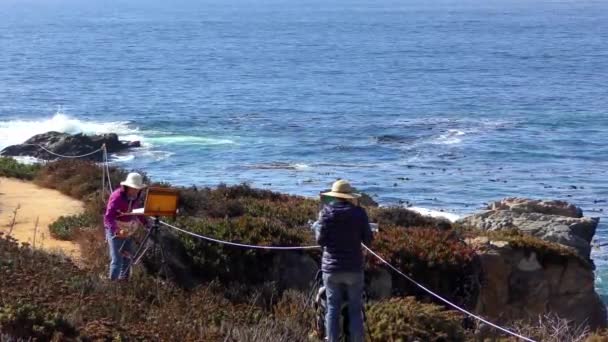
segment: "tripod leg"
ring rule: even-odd
[[[168,279],[167,268],[165,255],[163,246],[160,240],[158,240],[157,239],[157,243],[160,249],[161,263],[159,274],[162,272],[164,275],[165,279]],[[158,239],[158,235],[157,238]]]
[[[149,249],[150,248],[146,247],[137,258],[134,258],[133,265],[138,265],[141,261],[141,260],[145,254]]]
[[[131,259],[133,265],[137,265],[140,261],[143,256],[146,252],[148,250],[147,243],[150,239],[153,233],[153,231],[157,228],[152,227],[146,234],[140,245],[134,255],[133,255]]]

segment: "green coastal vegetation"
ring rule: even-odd
[[[76,216],[62,217],[49,227],[54,238],[75,241],[82,248],[82,258],[78,265],[67,257],[34,249],[7,236],[0,236],[0,336],[23,339],[104,341],[114,340],[245,341],[316,341],[313,333],[314,311],[310,303],[310,291],[281,288],[275,282],[270,268],[278,252],[262,250],[248,250],[206,242],[181,234],[177,235],[192,261],[193,278],[197,279],[196,286],[184,289],[173,282],[136,267],[129,283],[114,284],[104,279],[107,266],[107,248],[104,240],[102,218],[104,195],[101,185],[101,170],[95,163],[71,160],[51,162],[41,165],[25,166],[9,158],[0,158],[0,176],[30,180],[43,187],[55,189],[85,203],[85,212]],[[473,310],[480,284],[476,250],[465,240],[484,236],[508,241],[518,248],[537,252],[540,258],[557,259],[571,256],[572,251],[559,245],[516,232],[488,233],[454,225],[444,221],[425,217],[404,208],[368,206],[367,210],[372,221],[380,225],[381,231],[376,234],[373,249],[402,271],[457,304]],[[219,185],[214,188],[180,187],[180,216],[169,222],[199,234],[247,244],[293,246],[315,244],[308,222],[317,216],[319,202],[313,199],[277,193],[243,185]],[[366,323],[372,341],[515,341],[499,332],[480,328],[474,321],[440,303],[398,275],[392,274],[393,288],[391,298],[368,301]],[[556,336],[552,325],[542,321],[500,322],[537,341],[561,341],[580,332],[573,329]],[[608,335],[585,331],[578,341],[608,341]],[[118,184],[127,174],[126,170],[109,168],[112,184]],[[383,267],[377,259],[368,256],[367,273],[379,273]],[[319,262],[320,250],[289,252],[302,253]]]

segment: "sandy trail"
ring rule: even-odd
[[[60,251],[77,261],[80,257],[80,249],[75,243],[68,241],[62,241],[52,238],[49,232],[48,226],[61,216],[77,214],[83,212],[83,203],[62,194],[55,190],[42,188],[30,182],[0,177],[0,232],[8,234],[14,214],[14,210],[19,206],[16,217],[16,223],[12,231],[12,237],[21,242],[26,242],[36,247],[51,251]],[[35,229],[37,218],[39,228]]]

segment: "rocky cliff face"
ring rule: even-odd
[[[112,153],[119,152],[134,147],[140,147],[140,143],[136,141],[132,142],[121,141],[116,134],[109,134],[86,136],[88,135],[78,134],[73,135],[65,133],[53,132],[47,132],[47,133],[36,135],[29,139],[24,143],[10,146],[1,151],[0,155],[5,156],[30,156],[45,160],[55,160],[58,156],[51,154],[38,146],[42,146],[47,150],[57,154],[69,156],[78,156],[88,154],[100,149],[105,143],[108,153]],[[103,161],[103,154],[100,152],[85,157],[84,159],[99,161]]]
[[[480,314],[499,321],[508,321],[526,319],[536,319],[540,315],[553,313],[579,324],[587,324],[593,329],[606,327],[607,323],[606,307],[595,291],[593,265],[589,258],[590,243],[598,223],[598,219],[582,218],[582,210],[564,202],[548,201],[537,201],[511,198],[492,204],[489,211],[468,217],[459,222],[463,225],[485,230],[515,229],[547,241],[560,243],[576,252],[552,257],[541,255],[532,249],[524,248],[511,242],[489,237],[479,237],[467,241],[478,250],[482,271],[481,285],[476,307],[476,311]]]

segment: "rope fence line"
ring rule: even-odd
[[[244,244],[232,242],[216,239],[191,232],[169,224],[163,221],[160,221],[161,224],[168,227],[189,235],[205,240],[221,244],[244,248],[252,249],[275,250],[299,250],[314,249],[318,249],[321,247],[317,245],[305,246],[263,246]]]
[[[101,183],[101,190],[100,192],[101,200],[103,203],[107,203],[105,199],[105,194],[106,188],[105,183],[106,179],[105,170],[105,165],[103,169],[102,168]],[[107,160],[105,152],[105,148],[104,149],[103,157],[104,161],[104,164],[107,163]],[[104,146],[103,146],[102,147],[106,147]]]
[[[73,159],[77,159],[87,157],[95,154],[102,151],[103,166],[102,167],[102,190],[101,194],[103,203],[105,200],[104,194],[105,190],[106,181],[106,174],[107,176],[108,185],[110,189],[110,194],[112,191],[112,186],[109,169],[108,162],[109,164],[108,158],[107,149],[104,143],[99,149],[86,154],[78,155],[65,155],[56,153],[50,150],[39,144],[31,144],[27,143],[21,145],[30,146],[34,146],[52,155],[60,158]]]
[[[473,318],[497,329],[505,333],[529,342],[536,342],[536,341],[502,327],[489,321],[462,308],[437,294],[431,290],[416,281],[402,272],[364,244],[361,244],[363,248],[369,252],[375,257],[390,268],[429,294],[455,309]],[[207,241],[244,248],[274,250],[294,250],[317,249],[322,247],[320,246],[296,246],[292,247],[274,246],[260,246],[236,243],[212,238],[191,232],[169,224],[160,220],[160,223],[168,227],[189,235],[203,239]]]
[[[534,340],[502,327],[464,309],[437,294],[408,276],[383,258],[364,244],[361,244],[363,248],[391,269],[409,281],[429,294],[453,308],[473,318],[505,333],[528,342],[538,342]],[[262,246],[237,243],[213,238],[188,231],[162,221],[159,221],[162,225],[191,236],[211,242],[242,248],[268,250],[303,250],[318,249],[322,247],[318,245],[304,246]],[[100,149],[81,156],[64,156],[52,152],[39,145],[35,145],[50,153],[59,157],[68,158],[80,158],[88,156],[103,150],[102,187],[105,187],[106,175],[110,194],[113,190],[110,174],[108,156],[106,148],[104,144]]]
[[[104,175],[107,176],[107,182],[109,189],[109,194],[111,195],[114,189],[112,183],[110,173],[109,164],[109,160],[107,150],[104,143],[103,150],[104,148],[104,157],[103,155],[104,161],[104,165],[103,167],[102,174],[106,174]]]
[[[362,244],[365,250],[366,250],[394,271],[405,278],[409,281],[423,290],[446,304],[463,313],[486,324],[495,328],[505,333],[509,334],[513,336],[529,342],[536,342],[536,341],[511,331],[487,320],[464,309],[460,307],[430,290],[402,272],[368,247],[366,245]]]

